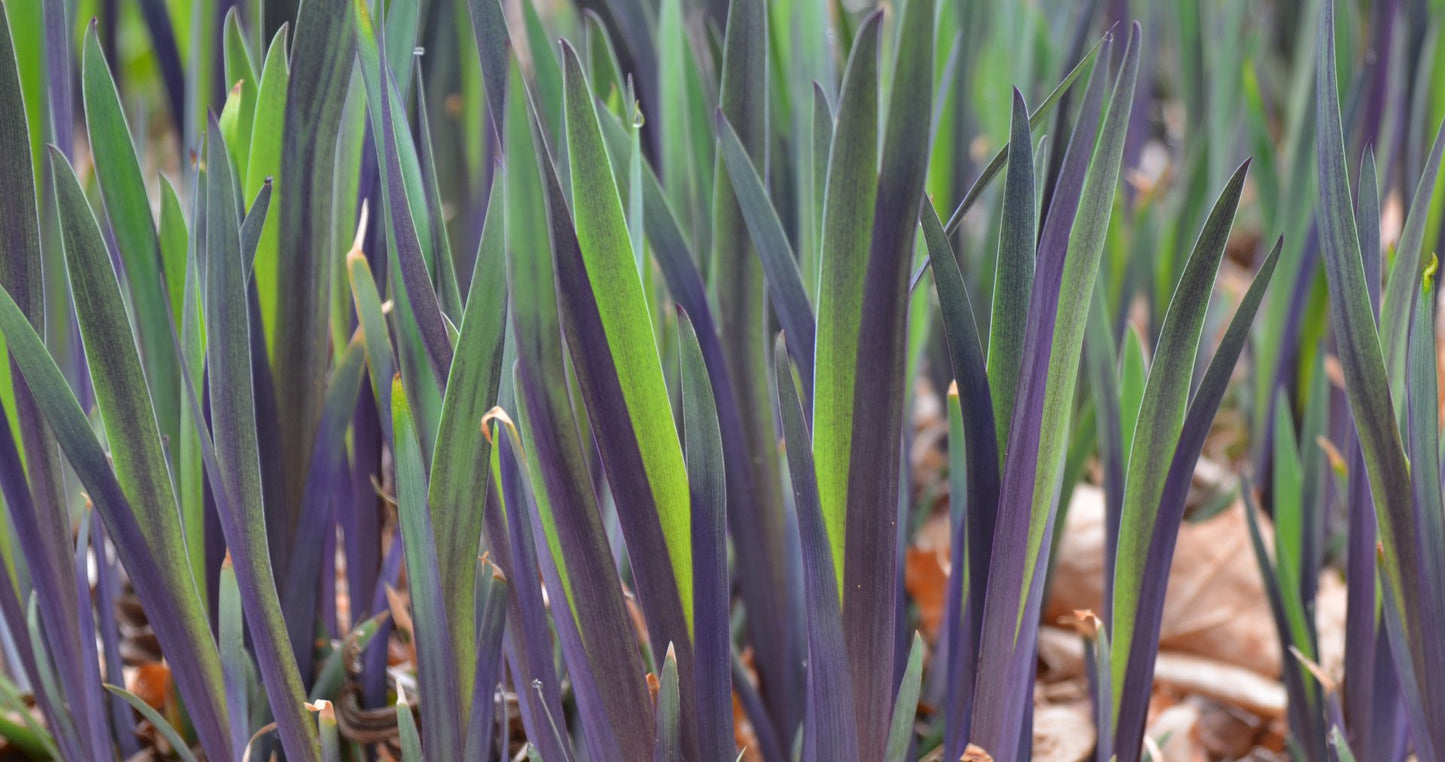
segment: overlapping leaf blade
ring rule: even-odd
[[[1070,415],[1086,317],[1119,173],[1124,139],[1138,66],[1138,24],[1134,25],[1103,125],[1097,123],[1104,80],[1096,70],[1090,82],[1039,245],[1039,262],[1034,281],[1019,384],[1004,463],[997,531],[994,538],[995,567],[990,574],[985,605],[985,620],[970,742],[1001,758],[1010,758],[1019,742],[1018,719],[1024,709],[1031,678],[1033,619],[1042,585],[1037,570],[1046,562],[1067,428],[1058,424]]]
[[[274,349],[282,459],[286,467],[285,494],[288,506],[299,506],[322,405],[322,388],[314,379],[322,378],[330,353],[327,347],[331,276],[334,255],[332,183],[337,137],[356,47],[354,17],[331,3],[305,2],[299,9],[286,96],[278,194],[278,268],[276,309]]]
[[[315,760],[319,754],[315,723],[304,708],[304,690],[289,644],[268,547],[260,446],[252,371],[251,315],[247,299],[234,177],[218,123],[212,117],[207,129],[206,238],[205,312],[207,331],[207,374],[214,453],[206,467],[217,502],[217,511],[233,562],[270,705],[288,758]],[[201,433],[203,453],[208,450],[206,432]]]
[[[407,573],[415,627],[424,746],[428,755],[444,759],[456,759],[463,750],[462,702],[459,693],[457,663],[448,617],[468,614],[467,609],[447,609],[435,549],[437,544],[427,493],[426,473],[411,407],[399,377],[393,382],[391,397],[397,485],[397,498],[402,540],[406,553]]]
[[[1238,168],[1219,196],[1197,240],[1166,313],[1132,438],[1124,488],[1120,531],[1115,560],[1114,598],[1110,603],[1115,694],[1114,701],[1116,710],[1128,665],[1126,657],[1131,646],[1137,607],[1136,591],[1145,572],[1143,564],[1166,478],[1184,422],[1208,302],[1243,189],[1248,162]]]
[[[1346,388],[1378,516],[1383,562],[1386,612],[1399,627],[1390,635],[1396,664],[1406,685],[1407,700],[1412,693],[1420,699],[1406,702],[1416,734],[1416,746],[1425,757],[1437,758],[1445,744],[1445,702],[1436,688],[1445,684],[1445,652],[1432,646],[1429,633],[1439,633],[1445,610],[1440,591],[1419,581],[1434,579],[1429,571],[1440,559],[1427,559],[1427,547],[1437,547],[1440,538],[1421,536],[1412,497],[1398,486],[1410,483],[1410,472],[1388,382],[1386,366],[1369,299],[1346,165],[1335,61],[1334,4],[1327,1],[1319,23],[1316,74],[1316,138],[1321,199],[1320,226],[1324,265],[1330,292],[1330,316]]]
[[[933,0],[907,0],[900,15],[899,34],[911,43],[898,48],[894,67],[862,297],[856,363],[844,541],[843,598],[844,623],[853,683],[861,758],[878,759],[884,754],[891,711],[897,588],[892,575],[878,572],[896,566],[897,537],[896,518],[900,487],[899,438],[903,423],[908,282],[928,157],[928,130],[932,96],[934,21],[935,9]]]
[[[1216,413],[1222,401],[1235,364],[1249,337],[1251,326],[1280,259],[1283,241],[1278,241],[1264,261],[1230,322],[1190,402],[1159,503],[1160,510],[1155,519],[1137,597],[1138,605],[1123,687],[1116,695],[1123,696],[1115,713],[1115,737],[1120,759],[1137,759],[1142,742],[1148,705],[1146,686],[1152,683],[1154,659],[1162,623],[1167,576],[1162,570],[1169,568],[1195,467]]]
[[[826,173],[826,183],[822,201],[818,309],[817,358],[812,398],[812,415],[819,494],[838,581],[842,585],[844,534],[855,387],[864,272],[873,223],[872,212],[877,192],[878,48],[882,14],[872,14],[859,30],[845,70]]]
[[[808,630],[808,704],[803,738],[805,758],[847,761],[859,759],[859,729],[855,721],[853,681],[849,663],[827,529],[821,510],[812,460],[812,442],[803,413],[794,367],[780,336],[775,350],[776,384],[802,548]]]
[[[723,447],[714,393],[694,327],[686,312],[678,310],[685,448],[692,516],[691,533],[694,568],[694,606],[696,674],[700,754],[709,759],[725,760],[736,753],[731,719],[732,692],[730,670],[731,633],[729,623],[730,605],[726,526],[727,498]]]

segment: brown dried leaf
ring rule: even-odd
[[[1034,716],[1033,741],[1033,759],[1037,762],[1081,762],[1089,758],[1096,742],[1096,733],[1090,705],[1087,701],[1064,704],[1054,704],[1037,707]]]
[[[1196,654],[1243,667],[1268,676],[1278,675],[1281,661],[1278,640],[1252,550],[1243,512],[1237,504],[1208,521],[1182,526],[1171,567],[1159,648]],[[1044,622],[1059,622],[1079,609],[1099,610],[1102,593],[1103,555],[1105,533],[1103,492],[1095,486],[1079,484],[1074,491],[1060,545],[1051,593],[1044,610]]]

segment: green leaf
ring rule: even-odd
[[[863,285],[877,189],[878,77],[878,43],[882,21],[882,13],[875,13],[866,20],[849,55],[827,167],[822,206],[815,377],[813,387],[814,452],[820,501],[832,549],[838,584],[842,586],[845,524],[858,348],[858,328],[861,317]]]
[[[521,4],[526,37],[535,81],[537,105],[545,119],[547,134],[553,141],[560,140],[563,130],[563,76],[556,57],[555,46],[549,39],[532,0],[522,0]]]
[[[284,24],[272,40],[266,56],[256,97],[254,124],[272,126],[284,123],[290,74],[286,52],[286,28]],[[274,350],[276,344],[277,303],[279,295],[279,234],[281,213],[269,215],[257,250],[254,266],[264,328]],[[247,165],[243,185],[243,198],[254,198],[268,177],[282,178],[281,165],[284,130],[266,128],[253,130],[247,156]],[[277,194],[284,195],[285,180],[280,179],[277,186]]]
[[[221,653],[228,712],[231,717],[250,718],[249,696],[251,685],[250,661],[246,650],[244,614],[234,567],[230,560],[223,560],[219,573],[217,613],[218,627],[218,642]],[[248,722],[233,722],[231,727],[232,751],[240,758],[248,738]]]
[[[330,701],[320,701],[318,705],[317,711],[322,750],[321,755],[322,762],[343,762],[340,735],[335,709]]]
[[[178,437],[180,404],[179,363],[171,337],[170,308],[161,260],[161,250],[132,139],[109,69],[99,46],[96,28],[93,23],[85,38],[82,81],[89,140],[107,214],[123,262],[135,314],[144,378],[154,400],[160,435],[171,442]]]
[[[587,82],[574,51],[564,45],[568,153],[571,164],[575,223],[578,241],[636,438],[663,530],[685,616],[692,626],[692,580],[688,491],[685,468],[658,352],[619,198]]]
[[[182,319],[189,240],[189,232],[177,193],[169,179],[162,175],[160,179],[161,193],[161,207],[159,229],[159,243],[165,282],[167,286],[174,325],[179,326],[183,323]]]
[[[696,170],[690,135],[690,114],[687,108],[690,87],[688,59],[691,55],[688,45],[689,39],[683,20],[683,0],[662,0],[659,11],[658,32],[659,83],[664,107],[657,109],[662,156],[661,174],[668,199],[673,208],[683,210],[684,218],[690,220],[698,215],[697,206],[700,190],[696,182]]]
[[[1392,634],[1394,655],[1403,679],[1419,679],[1420,701],[1406,701],[1413,726],[1432,730],[1420,733],[1417,744],[1439,747],[1445,728],[1445,704],[1437,700],[1445,677],[1445,656],[1426,644],[1420,629],[1436,630],[1445,613],[1440,590],[1416,582],[1416,577],[1440,562],[1425,562],[1441,538],[1422,537],[1412,495],[1401,486],[1410,483],[1410,468],[1395,415],[1380,338],[1375,328],[1351,198],[1341,121],[1335,55],[1334,2],[1326,2],[1318,30],[1319,59],[1316,64],[1316,142],[1321,202],[1319,214],[1322,251],[1329,290],[1331,320],[1350,408],[1353,415],[1379,521],[1386,613],[1399,628]]]
[[[207,132],[206,243],[207,260],[204,307],[208,341],[206,351],[210,413],[218,473],[210,473],[212,490],[226,493],[217,499],[217,513],[237,574],[238,585],[246,597],[248,619],[267,695],[288,759],[315,760],[318,754],[316,729],[304,706],[305,694],[282,615],[267,539],[267,517],[252,370],[250,313],[233,175],[218,123],[212,118]]]
[[[1125,464],[1129,463],[1133,438],[1132,433],[1136,428],[1148,374],[1144,358],[1144,352],[1140,335],[1133,327],[1127,327],[1125,333],[1120,371],[1120,429],[1123,434],[1123,443],[1122,457]]]
[[[889,734],[886,759],[892,762],[902,762],[906,760],[910,742],[913,737],[914,725],[921,687],[924,645],[921,635],[915,632],[908,660],[904,670],[902,681],[896,696]]]
[[[406,562],[408,586],[413,612],[413,619],[425,746],[432,759],[458,759],[463,747],[460,731],[462,716],[455,654],[438,566],[436,537],[427,501],[427,482],[414,417],[400,378],[392,382],[391,405],[398,513]],[[463,615],[471,613],[468,606],[458,610]]]
[[[98,225],[76,177],[62,154],[51,148],[51,169],[56,181],[65,253],[77,316],[100,412],[110,441],[126,443],[112,452],[116,474],[132,504],[141,509],[140,522],[153,546],[179,549],[184,546],[171,480],[135,337],[132,335],[118,281]]]
[[[1096,147],[1081,194],[1081,200],[1069,238],[1052,340],[1048,353],[1046,390],[1041,422],[1067,421],[1072,403],[1089,303],[1092,297],[1120,173],[1124,141],[1131,112],[1139,62],[1139,33],[1136,25],[1130,36],[1122,70],[1118,73]],[[1035,485],[1045,485],[1033,490],[1025,583],[1020,595],[1027,595],[1051,507],[1053,486],[1057,480],[1066,438],[1066,427],[1045,423],[1037,455]]]
[[[0,179],[7,190],[0,199],[0,242],[6,253],[0,260],[0,282],[10,292],[25,315],[37,326],[43,326],[44,290],[39,216],[37,211],[35,169],[31,159],[31,142],[40,136],[31,135],[14,42],[6,15],[15,7],[7,4],[0,16],[0,112],[6,116],[0,123]]]
[[[187,704],[203,744],[212,757],[227,759],[229,746],[224,729],[226,725],[221,664],[193,577],[183,564],[160,564],[158,558],[183,558],[186,550],[178,543],[152,544],[97,440],[90,422],[42,341],[8,292],[0,289],[0,332],[4,333],[11,354],[69,462],[104,521],[144,606],[156,614],[152,621],[161,647],[178,660],[189,662],[189,670],[176,673],[178,688]]]
[[[105,683],[104,688],[112,694],[121,698],[142,715],[165,739],[179,758],[185,762],[197,762],[197,759],[175,728],[155,709],[144,700],[123,688]]]
[[[454,358],[449,373],[436,444],[432,454],[428,498],[438,541],[436,549],[444,599],[449,611],[463,611],[474,596],[475,572],[466,563],[476,557],[483,524],[481,498],[489,492],[491,447],[480,426],[483,415],[496,403],[501,373],[507,309],[503,182],[499,176],[494,181]],[[471,648],[458,648],[458,664],[463,717],[468,714],[475,653]],[[453,616],[450,621],[453,643],[463,644],[475,641],[473,617]]]
[[[260,84],[250,51],[240,24],[240,17],[236,7],[232,6],[226,15],[224,23],[223,44],[225,83],[230,88],[240,85],[240,100],[234,137],[228,136],[228,145],[235,146],[232,151],[237,167],[243,174],[247,167],[257,103],[257,96]]]
[[[798,269],[794,253],[762,180],[733,128],[720,111],[717,118],[719,153],[727,170],[736,197],[761,262],[772,307],[783,330],[791,337],[788,346],[803,382],[806,394],[811,396],[813,377],[813,341],[816,332],[812,309]]]
[[[709,758],[725,759],[735,751],[732,722],[730,595],[731,588],[727,559],[727,496],[724,452],[714,388],[690,317],[679,308],[678,316],[685,447],[692,515],[692,549],[694,568],[695,644],[696,674],[700,748]]]
[[[478,51],[486,98],[488,119],[496,136],[500,139],[502,131],[502,122],[505,111],[504,100],[504,87],[507,77],[508,53],[510,40],[501,3],[497,0],[470,0],[467,4]]]
[[[277,281],[276,320],[268,335],[273,335],[277,402],[288,516],[299,505],[322,406],[324,370],[330,357],[328,320],[331,269],[336,255],[332,224],[335,148],[356,46],[353,14],[340,11],[336,3],[305,2],[299,7],[295,39],[292,49],[293,78],[286,92],[284,127],[278,185],[279,240],[278,272],[287,275]]]
[[[397,694],[396,712],[403,762],[425,762],[421,741],[411,707],[406,701],[404,691],[399,688]]]
[[[659,684],[657,699],[657,736],[654,751],[654,762],[679,762],[684,758],[681,745],[678,670],[675,648],[669,644],[665,657]]]
[[[964,195],[945,225],[945,231],[950,235],[957,231],[964,217],[999,171],[1003,168],[1008,156],[1008,146],[1004,146],[996,153]],[[1104,40],[1100,39],[1079,61],[1064,78],[1036,108],[1029,117],[1030,130],[1036,129],[1046,120],[1053,108],[1083,72],[1092,70],[1092,64]]]
[[[877,571],[895,565],[901,473],[898,436],[904,425],[909,297],[908,283],[928,162],[933,83],[935,0],[907,0],[900,15],[898,34],[910,43],[897,47],[883,142],[859,322],[844,534],[843,599],[844,628],[851,663],[861,759],[880,759],[885,752],[893,684],[896,601],[896,582]]]
[[[1013,418],[1013,403],[1022,360],[1029,301],[1035,265],[1036,219],[1032,145],[1026,105],[1016,88],[1013,94],[1012,131],[1008,149],[1008,171],[1005,182],[1001,228],[997,257],[988,343],[988,373],[994,408],[994,420],[1006,424],[997,428],[998,452],[1005,453],[1008,436],[1007,422]]]
[[[1119,537],[1115,563],[1114,600],[1110,606],[1115,691],[1122,691],[1133,639],[1137,597],[1154,522],[1184,422],[1209,300],[1243,189],[1249,162],[1238,168],[1220,194],[1196,242],[1167,310],[1134,428],[1125,479]],[[1116,709],[1122,694],[1115,694]]]
[[[354,248],[347,256],[346,262],[355,305],[366,351],[372,392],[379,409],[390,409],[391,380],[396,372],[394,356],[377,288],[366,258],[358,249]],[[381,426],[386,442],[391,442],[393,437],[391,416],[382,415]]]
[[[1442,122],[1425,164],[1423,173],[1416,185],[1398,242],[1393,267],[1386,285],[1386,291],[1380,305],[1383,313],[1380,324],[1381,334],[1385,337],[1387,369],[1390,379],[1404,379],[1411,307],[1414,302],[1420,274],[1426,264],[1424,241],[1427,221],[1445,147],[1445,122]],[[1398,395],[1404,390],[1392,385],[1392,393]],[[1367,278],[1376,276],[1367,272]]]

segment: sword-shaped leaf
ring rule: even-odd
[[[1030,322],[1025,337],[1020,379],[1004,462],[994,554],[985,605],[984,628],[979,657],[980,669],[970,741],[1000,759],[1012,758],[1020,738],[1019,725],[1032,684],[1032,631],[1036,617],[1029,616],[1042,586],[1037,570],[1046,564],[1068,429],[1062,422],[1070,419],[1086,320],[1116,190],[1139,59],[1139,26],[1134,25],[1103,125],[1097,121],[1104,77],[1096,70],[1090,82],[1039,245],[1039,260],[1030,301]]]
[[[1347,396],[1356,426],[1379,522],[1387,613],[1399,627],[1391,633],[1394,656],[1402,678],[1418,680],[1420,701],[1406,701],[1417,745],[1429,758],[1445,753],[1445,653],[1435,641],[1445,621],[1445,601],[1440,590],[1433,589],[1431,569],[1441,561],[1433,557],[1444,538],[1423,536],[1411,494],[1401,487],[1410,483],[1410,467],[1395,414],[1384,357],[1374,322],[1350,193],[1337,84],[1333,2],[1326,2],[1318,28],[1316,76],[1316,142],[1321,200],[1319,216],[1324,265],[1330,293],[1330,314]]]
[[[785,338],[780,335],[775,347],[776,386],[801,543],[808,630],[808,705],[804,729],[804,758],[847,761],[859,759],[859,729],[854,718],[852,674],[848,667],[846,645],[827,528],[821,513],[812,460],[812,443],[802,411],[798,382],[784,344]]]
[[[1013,106],[1006,178],[989,329],[988,352],[988,379],[993,395],[994,421],[1011,421],[1022,356],[1029,301],[1035,265],[1037,219],[1033,171],[1033,155],[1027,107],[1020,92],[1016,88],[1013,92]],[[1007,446],[1008,431],[1000,429],[998,433],[998,449],[1001,453]]]
[[[205,189],[206,217],[205,249],[207,258],[204,309],[207,332],[206,357],[211,429],[214,434],[214,456],[206,456],[206,468],[217,503],[217,511],[231,556],[268,698],[287,757],[315,761],[319,752],[315,725],[304,706],[305,695],[295,660],[291,652],[268,547],[264,491],[252,372],[251,316],[246,291],[234,176],[218,122],[211,117],[206,136],[207,184]],[[207,433],[200,433],[203,454],[209,450]]]
[[[744,416],[738,386],[734,382],[724,346],[703,280],[687,242],[650,165],[642,165],[645,228],[657,264],[678,307],[687,312],[695,330],[716,401],[723,446],[729,504],[728,523],[735,542],[754,548],[772,547],[783,541],[782,528],[772,523],[776,519],[767,497],[774,486],[759,481],[769,472],[767,459],[754,460],[757,450],[749,445],[749,422]],[[771,581],[778,578],[766,560],[776,558],[771,552],[758,551],[757,563],[744,565],[737,570],[744,603],[753,611],[776,611],[749,621],[755,632],[766,632],[753,638],[762,648],[763,670],[776,675],[787,668],[766,660],[772,655],[786,662],[788,632],[781,589]],[[612,157],[626,156],[631,149],[626,128],[607,111],[598,115]],[[791,688],[773,680],[768,686],[787,695]]]
[[[497,0],[468,0],[467,6],[472,24],[485,90],[488,120],[498,141],[502,139],[502,124],[505,111],[504,90],[507,81],[508,55],[510,48],[510,39],[501,3]]]
[[[666,652],[658,689],[656,719],[657,735],[653,757],[654,762],[680,762],[685,758],[682,749],[680,733],[680,702],[676,656],[674,647],[670,643]]]
[[[466,738],[466,760],[485,759],[490,757],[496,723],[495,693],[502,675],[502,645],[508,596],[508,584],[505,576],[491,561],[479,560],[477,565],[476,598],[476,667],[472,682],[474,689]]]
[[[826,173],[822,204],[818,297],[817,358],[812,396],[812,421],[820,503],[828,530],[838,584],[842,584],[845,521],[859,335],[864,277],[877,190],[878,112],[878,53],[882,11],[871,14],[859,30],[845,70]]]
[[[1236,361],[1249,337],[1251,326],[1279,261],[1283,240],[1276,243],[1247,291],[1218,346],[1192,399],[1178,439],[1155,519],[1139,588],[1130,651],[1122,655],[1130,662],[1125,670],[1120,702],[1115,715],[1115,744],[1121,759],[1136,758],[1142,744],[1148,705],[1147,686],[1152,685],[1154,660],[1162,619],[1168,569],[1172,561],[1177,534],[1184,515],[1185,502],[1199,455],[1225,392]]]
[[[113,695],[121,698],[144,717],[166,740],[178,757],[185,762],[197,762],[197,759],[181,736],[162,714],[143,699],[128,691],[115,685],[105,683],[104,688]]]
[[[300,672],[309,683],[311,673],[323,567],[311,549],[322,547],[327,534],[335,532],[335,506],[348,496],[346,466],[346,434],[356,407],[364,373],[365,345],[361,335],[356,335],[342,351],[329,379],[322,417],[302,503],[303,510],[290,543],[294,549],[284,573],[285,585],[281,592],[283,611]],[[264,348],[253,343],[254,352],[264,355]],[[253,327],[259,323],[253,312]]]
[[[908,659],[894,705],[886,757],[889,762],[905,762],[913,736],[917,710],[922,681],[922,670],[924,646],[921,633],[915,632]]]
[[[462,704],[459,693],[456,657],[448,616],[466,616],[468,608],[447,610],[438,565],[436,536],[427,497],[426,473],[411,408],[399,377],[393,380],[391,399],[394,437],[393,442],[397,489],[397,506],[406,561],[408,585],[413,611],[424,747],[432,758],[457,759],[463,750],[461,731]]]
[[[507,310],[503,185],[498,177],[493,187],[462,320],[461,331],[447,381],[436,445],[432,454],[428,497],[437,540],[435,553],[441,576],[443,594],[448,611],[461,613],[474,598],[475,571],[467,562],[477,556],[482,528],[482,498],[487,493],[490,474],[491,447],[478,426],[483,414],[495,404],[501,376]],[[461,647],[456,651],[463,713],[467,713],[472,693],[473,649]],[[454,644],[466,644],[475,641],[475,628],[470,617],[453,615],[450,622]]]
[[[694,568],[694,616],[699,745],[704,758],[724,760],[736,754],[732,718],[730,599],[726,526],[727,501],[724,452],[713,388],[694,327],[685,310],[678,311],[686,463],[688,471],[692,517],[691,531]]]
[[[373,397],[379,409],[390,409],[391,379],[396,373],[394,356],[376,284],[364,254],[354,246],[346,259],[347,268],[360,328],[367,354],[370,381]],[[393,438],[392,416],[384,414],[380,419],[385,442],[390,443]]]
[[[1036,129],[1046,120],[1053,109],[1085,70],[1090,70],[1100,48],[1110,38],[1106,35],[1088,51],[1029,116],[1029,130]],[[1004,168],[1009,152],[1009,145],[1004,145],[993,157],[966,192],[945,225],[945,231],[951,235],[956,232],[964,217],[1000,170]]]
[[[797,593],[777,581],[788,578],[789,538],[779,471],[768,350],[771,331],[767,324],[765,285],[760,259],[751,251],[752,243],[721,154],[707,152],[717,144],[710,129],[702,129],[707,138],[694,143],[699,169],[711,169],[711,215],[707,251],[700,252],[706,275],[707,291],[742,432],[736,439],[729,435],[730,423],[723,421],[729,484],[731,530],[735,541],[749,549],[751,562],[737,566],[743,607],[755,614],[748,617],[749,638],[756,646],[763,691],[781,733],[791,734],[799,721],[803,704],[800,662],[803,645],[797,628]],[[722,62],[716,75],[718,85],[715,105],[729,120],[755,166],[766,172],[769,119],[770,23],[766,0],[740,0],[728,3],[719,47],[709,51]],[[699,308],[677,299],[697,322],[700,339],[707,331]],[[710,360],[710,373],[723,396],[719,368]],[[691,124],[694,131],[706,126],[715,109],[706,109],[702,124]],[[746,443],[740,453],[734,442]],[[737,484],[734,473],[747,481]]]
[[[153,399],[161,435],[170,442],[178,437],[180,404],[179,363],[170,336],[170,308],[161,260],[161,250],[132,138],[93,22],[85,36],[82,85],[89,141],[102,196],[129,286],[145,376]]]
[[[908,283],[928,159],[930,113],[933,89],[935,3],[931,0],[908,0],[901,9],[898,34],[910,42],[897,48],[884,138],[863,287],[856,358],[844,541],[843,596],[844,626],[852,672],[860,758],[880,759],[885,751],[893,694],[894,650],[897,584],[889,570],[895,568],[898,541],[897,518],[900,485],[899,438],[903,428],[907,339]]]
[[[792,338],[789,349],[810,396],[813,377],[813,348],[815,329],[812,309],[790,244],[763,182],[735,131],[720,110],[715,120],[718,136],[718,148],[762,266],[772,307],[784,332]]]
[[[356,49],[354,15],[336,7],[339,3],[305,2],[299,7],[286,100],[278,187],[278,266],[274,349],[276,386],[288,514],[299,505],[322,407],[324,370],[330,357],[328,317],[335,252],[332,192],[337,139]]]
[[[27,569],[45,648],[50,652],[63,692],[37,691],[37,701],[58,746],[68,754],[98,755],[110,745],[104,734],[104,718],[100,695],[94,695],[94,684],[84,667],[95,664],[94,658],[87,659],[81,633],[91,631],[94,627],[81,628],[90,607],[88,583],[63,556],[49,556],[43,524],[55,507],[35,504],[24,473],[22,459],[9,425],[8,417],[0,408],[0,482],[10,519],[17,571]],[[34,643],[17,638],[17,646],[31,649],[32,657],[24,661],[25,672],[11,671],[14,676],[28,675],[34,681],[51,667],[38,658]],[[76,597],[77,581],[88,589],[84,599]],[[0,584],[12,586],[9,577]],[[7,592],[14,596],[13,585]]]
[[[1166,312],[1132,439],[1115,561],[1114,598],[1110,604],[1115,694],[1113,701],[1117,710],[1128,662],[1138,602],[1136,595],[1145,570],[1143,566],[1166,477],[1184,421],[1209,299],[1239,202],[1248,166],[1247,161],[1237,169],[1220,194],[1198,238]]]
[[[1380,330],[1386,344],[1386,367],[1389,378],[1398,380],[1390,390],[1398,398],[1404,391],[1405,368],[1411,306],[1414,302],[1420,274],[1425,263],[1424,238],[1433,195],[1445,147],[1445,120],[1442,121],[1411,199],[1411,203],[1397,242],[1395,257],[1382,299],[1375,295],[1381,313]],[[1367,286],[1377,277],[1378,273],[1366,269]]]
[[[952,547],[964,548],[967,573],[950,574],[945,612],[950,630],[946,662],[949,670],[947,702],[944,710],[946,747],[961,746],[966,732],[977,665],[974,658],[983,624],[984,590],[988,579],[999,490],[999,455],[991,387],[970,301],[955,255],[932,203],[925,202],[920,218],[942,313],[943,327],[953,370],[962,437],[961,446],[966,486],[960,493],[966,513],[954,527]]]
[[[540,171],[551,173],[550,160],[539,122],[529,121],[526,89],[514,74],[505,123],[507,143],[519,160],[505,169],[509,284],[512,293],[511,329],[518,356],[514,387],[521,410],[521,427],[528,442],[527,465],[537,482],[532,496],[562,588],[575,623],[555,611],[560,633],[569,626],[580,631],[593,679],[608,686],[609,694],[603,708],[617,737],[614,743],[628,758],[646,758],[654,741],[651,727],[636,718],[652,716],[641,660],[600,510],[567,383],[560,329],[554,263],[549,253],[548,208],[542,193]]]
[[[224,83],[229,87],[240,86],[239,112],[236,119],[234,137],[228,137],[228,145],[235,146],[232,150],[238,174],[243,186],[248,163],[248,158],[252,137],[259,85],[259,78],[241,25],[239,10],[233,5],[226,13],[223,24]]]
[[[403,153],[407,156],[406,169],[415,170],[415,150],[405,126],[404,110],[388,58],[386,40],[379,40],[365,4],[357,0],[354,4],[357,19],[359,60],[367,94],[372,134],[376,140],[388,249],[401,281],[398,297],[404,297],[437,384],[445,381],[454,356],[429,268],[428,253],[435,254],[431,248],[424,251],[422,237],[416,223],[416,212],[425,209],[424,199],[411,200],[416,195],[408,182],[415,174],[404,174]],[[414,385],[422,383],[420,378],[407,380]]]
[[[284,23],[270,43],[260,74],[254,118],[256,125],[275,125],[284,123],[290,74],[286,50],[287,28]],[[268,215],[255,256],[255,269],[263,323],[272,346],[276,346],[277,308],[280,286],[278,282],[280,213]],[[254,198],[267,178],[278,178],[278,194],[286,181],[282,171],[282,158],[285,130],[263,128],[252,131],[243,185],[243,198]]]
[[[563,324],[579,381],[626,528],[633,544],[662,556],[654,560],[635,553],[634,562],[645,610],[663,607],[650,617],[666,616],[663,611],[679,609],[687,629],[654,641],[678,644],[680,665],[689,680],[692,582],[688,491],[685,468],[639,275],[587,82],[575,51],[564,45],[568,151],[575,207],[575,233],[559,188],[549,183],[549,207],[553,230],[553,248],[559,290],[570,298],[562,301]],[[654,563],[665,564],[661,569],[645,570]],[[652,624],[667,633],[670,625]]]

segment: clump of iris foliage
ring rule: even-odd
[[[1169,566],[1199,460],[1222,404],[1247,423],[1249,448],[1231,455],[1245,503],[1273,517],[1273,547],[1254,536],[1285,658],[1291,750],[1298,759],[1445,760],[1445,540],[1434,311],[1445,57],[1439,0],[956,3],[951,0],[625,0],[534,5],[533,0],[3,0],[0,31],[0,326],[9,360],[3,367],[0,736],[33,759],[124,760],[151,746],[184,759],[364,760],[382,747],[409,760],[734,760],[745,743],[764,760],[1027,759],[1040,610],[1073,485],[1098,473],[1107,505],[1103,604],[1085,638],[1100,761],[1141,759]],[[914,399],[945,390],[952,555],[940,635],[926,648],[903,583],[904,550],[931,507],[908,468]],[[1343,681],[1320,671],[1314,608],[1320,573],[1345,573],[1349,608]],[[167,667],[159,700],[126,691],[124,601],[137,601]],[[1226,259],[1248,287],[1215,289]],[[1398,233],[1381,225],[1391,204],[1404,212]]]

